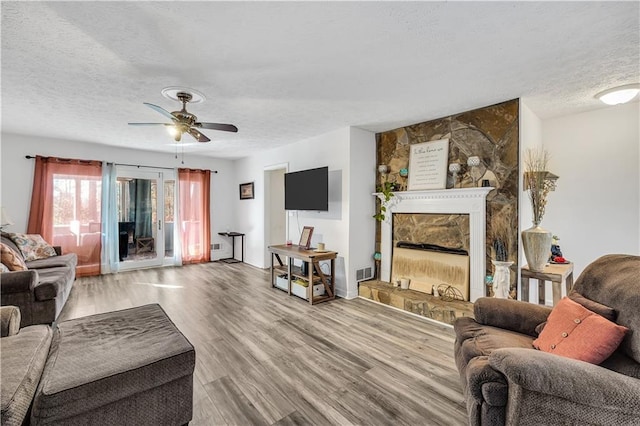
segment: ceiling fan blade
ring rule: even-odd
[[[193,126],[200,128],[231,132],[238,132],[238,128],[234,125],[230,124],[214,123],[202,123],[198,122],[193,124]]]
[[[178,117],[177,117],[170,112],[167,111],[161,107],[156,105],[144,102],[144,104],[163,115],[173,120],[178,120]]]
[[[140,126],[155,125],[172,126],[175,124],[171,123],[173,124],[161,123],[128,123],[129,125]]]
[[[195,139],[199,142],[208,142],[211,140],[210,139],[196,129],[192,127],[188,129],[188,133]]]

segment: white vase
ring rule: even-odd
[[[521,236],[522,234],[523,247],[529,270],[535,272],[542,272],[548,261],[550,253],[552,238],[552,233],[534,222],[534,226],[526,230],[522,231]]]
[[[510,289],[511,281],[511,272],[510,267],[515,262],[509,261],[495,261],[493,260],[491,261],[495,268],[493,280],[493,285],[494,297],[499,298],[509,298]]]

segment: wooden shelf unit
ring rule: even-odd
[[[306,288],[306,298],[312,306],[313,304],[335,299],[335,260],[338,252],[328,251],[319,252],[294,245],[275,245],[267,247],[271,254],[271,263],[270,267],[271,279],[271,286],[276,288],[276,278],[279,273],[287,273],[287,291],[291,296],[292,277],[305,280],[309,284]],[[308,274],[303,274],[300,267],[293,266],[293,259],[298,259],[309,263]],[[325,295],[321,296],[313,296],[313,285],[320,284],[324,285]],[[328,278],[322,271],[320,265],[320,261],[330,261],[330,275]],[[286,264],[282,260],[281,256],[285,256],[288,258]]]

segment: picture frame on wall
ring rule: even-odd
[[[253,199],[254,199],[254,182],[250,182],[248,183],[244,183],[239,185],[239,188],[240,200]]]
[[[408,190],[421,190],[442,189],[446,188],[448,161],[449,139],[441,139],[441,140],[426,142],[410,145],[409,173]]]
[[[315,227],[305,226],[302,231],[300,239],[298,246],[305,249],[309,249],[314,228]]]

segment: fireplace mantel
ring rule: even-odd
[[[486,274],[486,196],[494,187],[479,187],[477,188],[467,188],[438,190],[393,192],[394,196],[385,204],[386,208],[385,220],[381,222],[381,280],[389,282],[391,277],[392,235],[392,219],[393,213],[425,213],[448,214],[469,214],[470,232],[470,244],[469,248],[470,266],[470,301],[474,302],[477,298],[485,296],[484,278]],[[384,195],[380,193],[373,194],[384,202]]]

